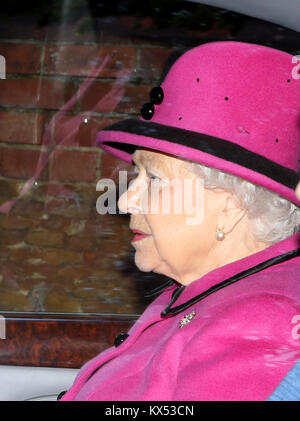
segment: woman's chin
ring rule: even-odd
[[[140,270],[144,272],[149,272],[153,270],[155,265],[154,264],[151,260],[143,256],[140,256],[138,252],[136,252],[135,255],[135,264],[138,268]]]

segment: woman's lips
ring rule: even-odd
[[[150,236],[150,234],[147,234],[141,231],[137,230],[133,229],[135,230],[131,230],[134,231],[132,232],[136,234],[133,238],[132,242],[134,242],[138,241],[142,239]]]

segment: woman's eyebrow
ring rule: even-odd
[[[152,170],[157,172],[162,175],[162,174],[166,174],[162,167],[162,164],[161,159],[151,156],[146,156],[142,154],[139,156],[132,157],[132,161],[138,166],[142,166],[141,165],[149,170],[153,169]]]
[[[149,162],[147,166],[146,164],[145,167],[148,172],[154,174],[152,175],[156,175],[159,177],[163,178],[167,178],[168,177],[164,168],[161,167],[161,165],[157,165],[157,163],[151,162]]]

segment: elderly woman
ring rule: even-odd
[[[145,311],[127,334],[123,333],[116,338],[115,345],[84,365],[73,385],[61,400],[153,400],[176,401],[189,400],[300,400],[300,388],[296,386],[300,376],[300,290],[299,282],[300,264],[299,251],[300,203],[295,194],[298,177],[300,138],[300,83],[292,77],[292,63],[290,54],[264,46],[232,41],[205,43],[185,53],[173,64],[162,84],[151,91],[149,102],[142,107],[142,119],[120,122],[100,132],[97,139],[99,146],[135,166],[136,177],[119,200],[119,209],[130,214],[130,227],[135,235],[131,243],[135,250],[135,262],[139,269],[163,274],[171,279],[155,292],[162,292]],[[178,207],[179,190],[175,188],[175,178],[182,187],[183,206]],[[186,209],[187,198],[192,206]],[[165,200],[168,212],[162,208]]]

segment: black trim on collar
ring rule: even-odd
[[[149,291],[147,291],[144,293],[144,297],[148,298],[162,291],[168,287],[177,282],[171,279],[161,285]]]
[[[212,136],[174,127],[151,122],[145,122],[141,120],[127,119],[116,123],[103,129],[103,131],[119,131],[153,138],[163,140],[193,148],[233,163],[240,165],[270,178],[277,182],[294,190],[299,180],[298,174],[294,171],[262,156],[256,153],[250,151],[230,141]],[[131,154],[140,146],[124,143],[107,141],[103,144],[122,150],[126,151]]]
[[[175,290],[176,292],[173,296],[171,301],[161,313],[161,317],[165,317],[172,316],[186,309],[192,305],[200,301],[215,292],[244,278],[248,276],[256,273],[269,267],[286,261],[296,257],[300,256],[300,248],[296,249],[288,252],[274,257],[235,275],[213,286],[202,293],[196,296],[184,303],[172,308],[171,307],[181,294],[185,287],[183,286],[179,287]]]

